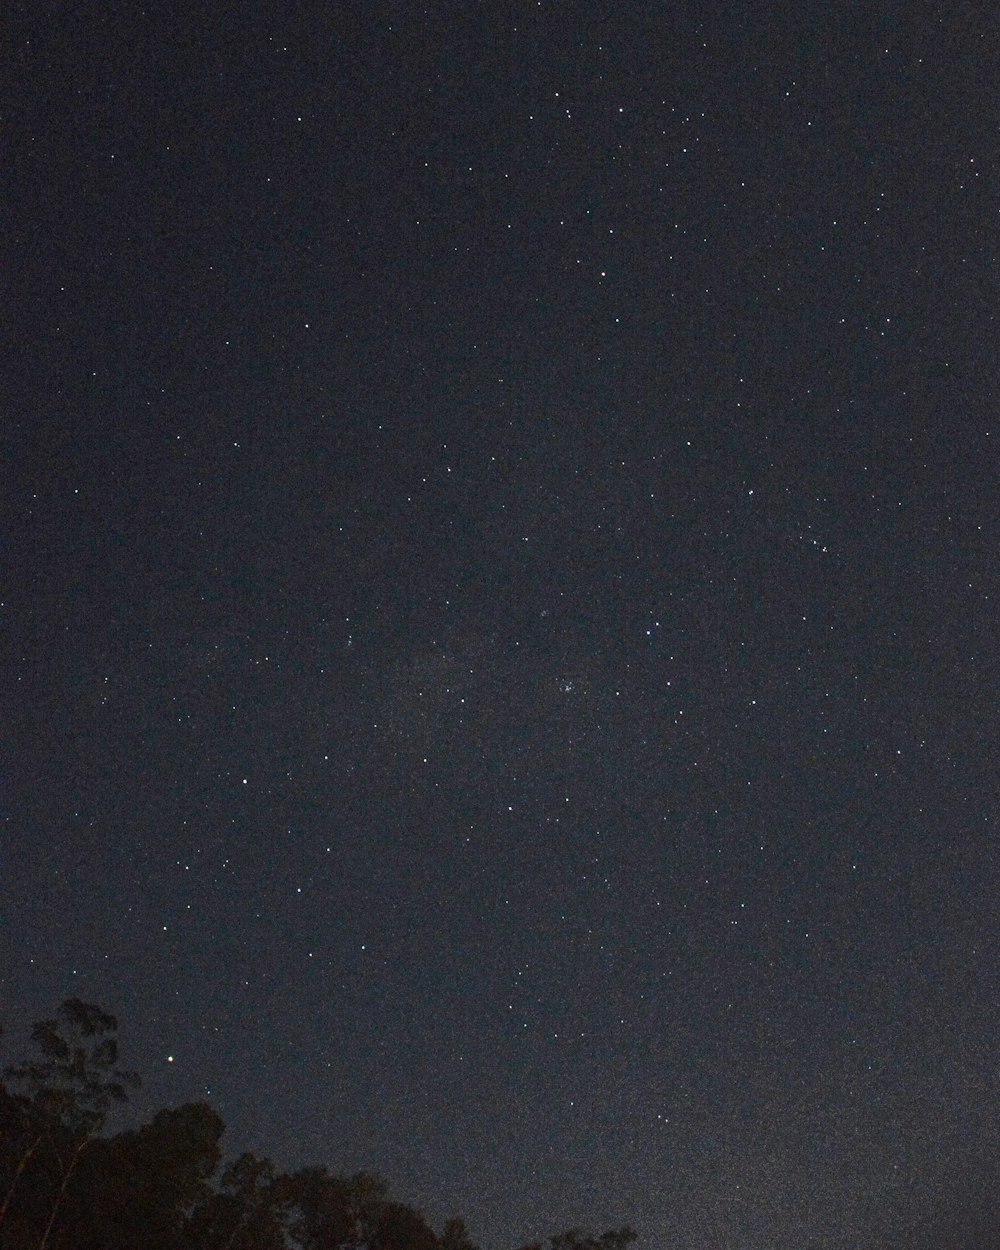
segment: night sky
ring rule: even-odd
[[[984,1246],[978,1224],[1000,1230],[999,863],[1000,454],[997,248],[1000,235],[1000,22],[990,6],[836,2],[245,3],[15,4],[5,34],[0,721],[0,1016],[10,1041],[73,994],[119,1015],[123,1061],[145,1078],[134,1113],[206,1098],[227,1121],[227,1150],[378,1173],[436,1224],[457,1213],[486,1250],[503,1250],[569,1226],[634,1225],[648,1250]]]

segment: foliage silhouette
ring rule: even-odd
[[[36,1217],[43,1223],[36,1250],[46,1250],[83,1154],[103,1126],[111,1106],[128,1101],[128,1089],[138,1087],[138,1076],[117,1069],[117,1019],[98,1008],[73,997],[62,1004],[55,1018],[35,1023],[31,1036],[39,1056],[4,1069],[4,1078],[21,1091],[10,1095],[4,1088],[3,1123],[9,1128],[2,1143],[17,1161],[3,1176],[3,1201],[0,1207],[0,1230],[8,1231],[12,1204],[30,1168],[35,1182],[30,1197],[36,1202]]]
[[[245,1152],[219,1175],[224,1125],[216,1110],[201,1102],[163,1110],[141,1127],[102,1137],[109,1109],[126,1101],[139,1078],[118,1068],[117,1019],[96,1006],[72,998],[62,1005],[54,1019],[37,1022],[31,1033],[36,1056],[5,1069],[0,1098],[0,1250],[202,1250],[478,1250],[461,1218],[450,1219],[438,1236],[420,1211],[391,1197],[383,1180],[366,1173],[343,1177],[316,1166],[280,1173],[271,1161]],[[627,1250],[636,1235],[626,1227],[594,1237],[573,1229],[551,1238],[551,1250]]]

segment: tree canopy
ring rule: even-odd
[[[104,1135],[108,1112],[140,1084],[136,1075],[118,1068],[117,1019],[98,1007],[72,998],[62,1004],[55,1018],[36,1023],[31,1033],[35,1055],[4,1069],[0,1092],[0,1250],[248,1250],[478,1250],[461,1218],[451,1218],[438,1235],[420,1211],[392,1197],[382,1179],[364,1172],[345,1177],[318,1165],[281,1173],[271,1161],[245,1152],[221,1171],[224,1125],[218,1113],[204,1102],[163,1109],[138,1128]],[[637,1234],[625,1227],[595,1236],[573,1229],[550,1237],[550,1250],[627,1250]]]

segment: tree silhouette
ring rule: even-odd
[[[475,1243],[471,1240],[464,1221],[459,1218],[451,1218],[446,1223],[440,1241],[440,1250],[477,1250]]]
[[[586,1234],[577,1229],[571,1229],[550,1238],[551,1250],[626,1250],[639,1236],[630,1228],[626,1226],[618,1230],[609,1230],[597,1237]]]
[[[36,1250],[45,1250],[83,1151],[101,1129],[111,1106],[128,1101],[128,1090],[139,1086],[137,1075],[117,1070],[117,1019],[97,1007],[74,998],[62,1003],[56,1018],[35,1023],[31,1038],[40,1056],[5,1069],[4,1078],[21,1091],[11,1096],[5,1089],[6,1119],[18,1121],[18,1159],[6,1186],[0,1214],[0,1228],[7,1222],[13,1200],[30,1164],[44,1169],[49,1185],[43,1185],[41,1176],[36,1176],[36,1189],[49,1188],[49,1212]]]
[[[272,1162],[246,1151],[222,1175],[219,1192],[213,1192],[193,1213],[188,1226],[189,1233],[195,1244],[210,1250],[286,1250],[285,1219],[286,1203],[282,1201],[282,1188]]]
[[[206,1104],[190,1104],[159,1112],[149,1124],[111,1137],[94,1139],[82,1156],[69,1186],[50,1250],[68,1246],[75,1250],[134,1250],[136,1229],[142,1229],[142,1250],[175,1250],[182,1238],[189,1212],[212,1192],[209,1182],[218,1164],[223,1124],[218,1115]]]
[[[72,998],[62,1005],[54,1019],[38,1022],[31,1033],[35,1057],[6,1068],[0,1088],[0,1250],[256,1250],[478,1250],[462,1219],[450,1219],[439,1237],[420,1211],[391,1197],[384,1181],[370,1174],[338,1175],[316,1166],[282,1174],[270,1161],[244,1152],[217,1179],[224,1125],[208,1104],[196,1103],[158,1111],[149,1123],[108,1136],[102,1135],[110,1108],[126,1101],[138,1078],[118,1069],[117,1020],[97,1007]],[[627,1250],[636,1234],[626,1228],[592,1236],[573,1229],[551,1238],[550,1250]]]
[[[304,1250],[335,1250],[364,1245],[376,1212],[387,1198],[385,1183],[373,1176],[363,1173],[350,1177],[337,1176],[320,1167],[308,1167],[292,1175],[279,1178],[277,1184],[278,1199],[288,1214],[288,1230],[293,1244]]]

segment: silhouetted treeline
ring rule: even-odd
[[[450,1219],[438,1235],[419,1211],[390,1197],[381,1179],[362,1173],[347,1178],[317,1166],[282,1174],[267,1160],[245,1153],[219,1175],[223,1121],[208,1104],[195,1103],[160,1111],[142,1128],[102,1136],[108,1112],[140,1084],[136,1075],[118,1069],[115,1017],[73,998],[62,1005],[56,1019],[39,1022],[33,1028],[34,1057],[6,1069],[0,1089],[0,1250],[476,1250],[462,1219]],[[551,1250],[626,1250],[637,1235],[627,1228],[592,1237],[573,1230],[551,1238]]]

